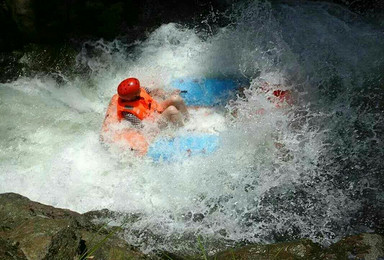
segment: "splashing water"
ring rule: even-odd
[[[384,37],[382,32],[366,23],[361,17],[333,4],[292,2],[273,5],[255,1],[251,4],[241,4],[226,14],[231,23],[207,34],[203,30],[171,23],[162,25],[143,42],[127,45],[117,40],[112,42],[99,41],[86,43],[76,59],[77,65],[86,69],[87,73],[61,76],[59,84],[51,74],[23,76],[12,82],[0,85],[1,136],[0,141],[0,192],[17,192],[37,201],[82,212],[105,208],[122,213],[137,213],[141,217],[131,224],[125,238],[145,251],[163,249],[171,251],[192,250],[196,245],[196,237],[200,235],[227,243],[243,241],[255,242],[307,237],[326,244],[348,233],[360,231],[361,225],[357,216],[373,203],[382,209],[383,197],[379,190],[382,184],[383,128],[383,76],[384,60],[377,59],[384,50]],[[108,103],[120,81],[134,75],[146,86],[168,89],[173,79],[183,77],[247,78],[251,84],[228,104],[224,112],[219,112],[209,120],[211,125],[222,124],[220,150],[208,157],[195,157],[176,163],[157,163],[104,147],[99,141],[99,133]],[[268,99],[268,95],[259,88],[265,81],[293,92],[294,103],[292,107],[277,109]],[[364,231],[371,226],[367,222]]]

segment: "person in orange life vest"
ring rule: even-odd
[[[122,81],[117,88],[118,97],[117,108],[118,118],[119,120],[126,119],[134,125],[140,125],[142,120],[151,117],[155,113],[161,114],[159,125],[160,127],[164,127],[170,122],[177,126],[183,126],[183,120],[189,118],[189,114],[183,99],[178,95],[173,95],[161,102],[157,102],[150,94],[164,95],[164,92],[159,89],[154,90],[151,92],[145,88],[140,86],[139,80],[135,78],[129,78]]]

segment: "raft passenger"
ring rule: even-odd
[[[156,101],[151,95],[158,96],[165,96],[165,92],[161,89],[157,89],[150,91],[144,87],[141,86],[139,80],[136,78],[127,78],[118,85],[117,92],[118,97],[117,104],[117,115],[119,120],[126,119],[134,125],[141,125],[142,120],[153,117],[155,112],[160,114],[159,126],[162,127],[166,126],[170,122],[176,126],[183,126],[184,120],[189,118],[189,114],[183,99],[179,95],[175,94],[172,95],[168,98],[161,102]]]

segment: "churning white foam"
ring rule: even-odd
[[[323,52],[311,47],[309,55],[298,51],[294,41],[306,35],[306,31],[296,36],[288,46],[281,32],[282,24],[277,21],[269,3],[257,3],[237,9],[231,14],[235,18],[232,25],[221,28],[214,35],[203,35],[199,30],[172,23],[163,25],[149,35],[147,40],[128,46],[119,41],[107,42],[102,40],[86,43],[77,57],[78,64],[89,69],[89,74],[83,77],[75,76],[59,84],[51,76],[22,77],[11,83],[0,84],[0,109],[2,119],[0,123],[0,192],[17,192],[37,201],[82,212],[105,208],[125,213],[140,213],[141,218],[130,225],[136,232],[126,233],[126,239],[148,251],[162,248],[173,251],[183,247],[172,243],[175,237],[192,234],[192,240],[201,234],[226,241],[256,241],[272,239],[271,233],[281,231],[293,234],[299,228],[301,236],[323,239],[338,237],[332,225],[348,223],[348,215],[359,205],[345,195],[344,191],[333,186],[328,177],[338,171],[325,172],[318,166],[324,163],[322,156],[330,144],[324,141],[328,133],[326,128],[314,127],[312,121],[329,117],[328,112],[311,111],[309,102],[319,93],[307,95],[311,88],[310,83],[323,75],[321,59],[318,67],[310,55],[328,53],[338,38],[330,25],[317,20],[313,22],[302,13],[313,10],[322,14],[326,5],[284,5],[280,10],[291,9],[295,12],[292,19],[297,19],[304,28],[308,25],[320,28],[331,46]],[[154,162],[148,158],[138,158],[129,151],[122,152],[118,149],[106,149],[99,141],[99,133],[107,106],[120,81],[131,76],[139,78],[142,84],[150,88],[160,87],[168,90],[173,79],[183,77],[247,78],[251,83],[226,108],[203,117],[198,115],[181,131],[214,129],[221,136],[219,151],[209,156],[197,156],[176,163]],[[268,94],[258,89],[265,81],[291,91],[296,103],[291,107],[279,109],[268,100]],[[301,67],[302,57],[311,66]],[[153,235],[143,238],[142,231],[147,231]],[[317,77],[307,78],[311,73]],[[356,65],[352,58],[350,65]]]

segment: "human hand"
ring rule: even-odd
[[[158,88],[150,91],[151,95],[163,98],[166,96],[166,92],[162,89]]]

